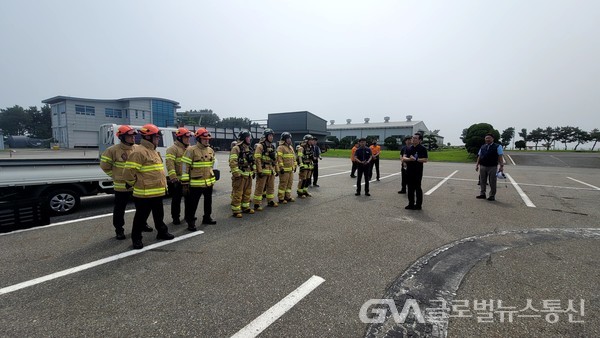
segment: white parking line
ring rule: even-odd
[[[340,172],[331,174],[323,175],[319,175],[318,179],[319,178],[320,178],[332,176],[344,174],[346,174],[352,172],[349,170],[348,171]]]
[[[145,246],[143,249],[137,250],[132,250],[119,254],[71,268],[67,269],[44,276],[10,286],[6,287],[0,289],[0,295],[2,295],[22,289],[65,276],[92,268],[101,265],[124,258],[145,252],[146,251],[154,249],[184,240],[205,233],[202,231],[197,231],[185,235],[176,237],[173,240],[163,241],[153,244]]]
[[[326,280],[318,276],[313,276],[295,290],[269,309],[232,336],[232,338],[248,338],[257,336],[268,327],[294,306],[301,300]]]
[[[506,155],[509,159],[514,167],[515,165],[516,167],[516,164],[510,155],[506,154]]]
[[[460,170],[457,170],[453,172],[453,173],[446,177],[440,182],[435,186],[425,193],[425,195],[430,195],[442,185],[447,181]]]
[[[512,177],[507,173],[505,173],[506,177],[510,180],[513,186],[519,194],[520,195],[522,199],[528,207],[536,207],[529,198],[523,191]]]
[[[574,181],[593,188],[596,190],[600,190],[600,187],[595,186],[584,182],[570,177],[566,177]]]
[[[54,223],[48,225],[29,228],[25,229],[17,230],[11,232],[5,233],[0,233],[0,236],[11,235],[19,233],[24,232],[43,229],[52,227],[62,225],[79,222],[96,219],[111,216],[114,214],[112,213],[108,213],[106,214],[97,215],[84,218],[77,219],[66,221]],[[130,209],[125,211],[125,213],[135,212],[135,209]]]

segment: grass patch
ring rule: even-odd
[[[475,161],[475,158],[470,158],[465,149],[443,149],[445,150],[428,151],[429,161],[438,162],[455,162],[470,163]],[[329,149],[328,151],[322,154],[322,157],[330,157],[347,158],[349,161],[351,151],[350,149]],[[382,150],[380,157],[382,159],[400,160],[400,151]]]

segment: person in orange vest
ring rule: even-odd
[[[117,130],[116,135],[120,142],[106,149],[101,156],[100,168],[109,176],[113,179],[114,190],[113,225],[114,226],[117,240],[122,240],[126,239],[123,228],[125,223],[124,217],[127,204],[132,199],[133,187],[126,187],[124,175],[127,159],[137,145],[135,145],[135,137],[138,133],[134,128],[128,125],[121,125]],[[154,230],[146,225],[142,229],[142,231],[151,232]]]
[[[210,133],[204,128],[199,128],[195,134],[197,142],[194,146],[188,148],[182,159],[182,182],[187,185],[184,190],[189,189],[189,197],[190,201],[185,211],[185,219],[188,225],[188,231],[197,231],[195,223],[196,218],[195,216],[198,206],[200,198],[204,195],[204,212],[202,224],[206,225],[218,223],[211,218],[212,210],[212,199],[213,187],[216,182],[216,178],[212,169],[215,161],[215,157],[214,150],[210,147],[209,142],[212,137]]]
[[[358,147],[358,140],[354,140],[354,145],[351,150],[351,157],[350,157],[352,165],[350,178],[356,178],[356,175],[355,175],[358,165],[358,164],[355,157],[355,153]]]
[[[373,140],[371,145],[370,146],[371,151],[372,155],[372,158],[370,170],[370,175],[368,176],[372,177],[373,169],[374,166],[376,170],[376,181],[380,181],[379,157],[381,151],[381,147],[377,144],[378,140]]]
[[[166,150],[166,161],[167,175],[169,176],[168,187],[168,191],[172,198],[171,203],[171,215],[173,220],[173,224],[177,225],[181,224],[180,216],[181,212],[181,202],[183,195],[183,188],[181,183],[182,171],[182,158],[186,150],[190,143],[191,132],[186,128],[181,127],[175,132],[176,139],[173,145]],[[187,208],[188,199],[186,195],[184,204],[185,204]]]
[[[155,228],[158,230],[157,239],[171,240],[175,237],[168,232],[168,228],[164,221],[163,197],[166,193],[166,177],[162,158],[156,148],[159,144],[162,132],[158,127],[153,124],[147,124],[138,130],[142,137],[140,145],[136,147],[130,155],[126,163],[125,177],[126,187],[132,186],[134,199],[136,210],[133,222],[132,236],[133,246],[134,249],[143,249],[142,234],[148,217],[152,212]]]

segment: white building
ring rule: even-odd
[[[52,126],[53,136],[59,143],[61,148],[98,147],[98,134],[100,125],[108,123],[135,125],[143,125],[151,122],[159,127],[171,126],[175,124],[175,111],[180,107],[178,102],[166,99],[153,97],[140,97],[116,99],[112,100],[81,98],[62,96],[57,96],[41,101],[52,106]]]
[[[347,119],[345,124],[335,124],[334,120],[330,120],[330,124],[326,127],[331,136],[335,136],[340,140],[345,137],[358,138],[365,138],[369,137],[377,139],[381,145],[387,137],[395,137],[400,145],[405,136],[409,136],[419,132],[426,134],[430,132],[423,121],[413,121],[411,115],[407,115],[406,121],[392,122],[389,117],[385,117],[383,122],[379,122],[371,123],[369,118],[365,118],[363,123],[351,123],[351,119]],[[443,137],[438,136],[436,141],[443,143]]]

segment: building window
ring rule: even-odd
[[[77,115],[95,116],[95,109],[93,106],[75,105],[75,110]]]
[[[111,118],[122,118],[122,111],[121,109],[105,108],[105,116]]]
[[[142,119],[146,120],[145,119],[145,113],[143,110],[142,115]]]
[[[139,118],[138,111],[137,109],[135,112],[135,118],[138,119]]]

